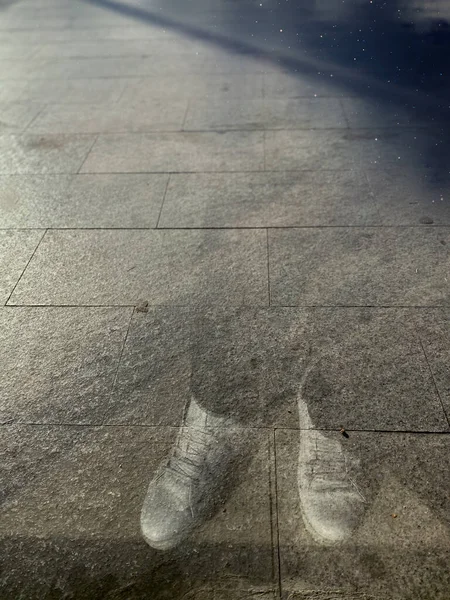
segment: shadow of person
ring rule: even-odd
[[[344,450],[339,439],[323,432],[315,431],[302,390],[309,374],[320,360],[321,341],[316,337],[314,323],[304,315],[297,319],[284,310],[239,309],[232,311],[195,311],[188,332],[191,350],[191,394],[174,448],[151,482],[144,503],[141,516],[142,533],[150,546],[164,550],[174,547],[182,541],[211,514],[224,496],[232,491],[240,479],[236,474],[236,464],[243,470],[255,444],[254,432],[259,428],[273,427],[282,412],[293,403],[299,416],[301,429],[298,464],[299,488],[303,518],[310,531],[320,543],[331,544],[341,542],[350,536],[360,520],[365,499],[355,480],[356,459],[352,459]],[[298,423],[295,415],[291,423]]]
[[[227,52],[238,68],[241,57],[252,56],[294,78],[309,80],[313,87],[330,86],[334,96],[355,96],[369,104],[372,119],[359,127],[396,129],[395,140],[384,142],[387,152],[392,146],[409,159],[402,162],[402,167],[412,171],[419,167],[430,168],[439,178],[449,181],[448,160],[450,149],[448,134],[450,87],[447,75],[450,42],[448,6],[443,2],[436,6],[421,0],[413,3],[397,0],[387,3],[365,2],[354,0],[345,3],[328,0],[313,3],[300,0],[293,2],[239,2],[228,4],[217,2],[144,2],[139,6],[113,0],[84,0],[87,2],[135,19],[151,26],[158,26],[201,41],[215,49]],[[416,135],[413,140],[400,134],[404,126],[425,130],[427,135]]]
[[[349,431],[414,431],[414,425],[440,423],[436,399],[429,387],[428,367],[416,333],[415,321],[410,312],[391,309],[360,309],[239,308],[223,310],[194,309],[184,314],[185,334],[188,339],[191,368],[190,393],[175,448],[151,482],[143,508],[141,524],[145,539],[153,548],[168,549],[180,544],[196,528],[203,523],[246,477],[245,471],[255,447],[255,432],[261,429],[285,428],[298,433],[296,456],[299,505],[305,526],[319,544],[332,545],[350,540],[377,494],[381,481],[371,468],[365,468],[370,462],[370,453],[364,450],[364,439],[351,433],[346,439],[339,430],[344,426]]]

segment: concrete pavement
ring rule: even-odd
[[[335,3],[210,2],[19,0],[0,4],[0,312],[1,598],[231,600],[246,598],[308,600],[448,600],[450,592],[449,472],[450,356],[450,220],[445,63],[431,73],[434,41],[390,14],[369,13],[359,1],[342,13]],[[168,552],[148,548],[139,532],[139,514],[149,480],[171,448],[191,394],[232,419],[246,441],[213,513],[188,540]],[[364,515],[352,537],[339,546],[321,546],[305,527],[299,502],[297,470],[301,429],[297,398],[302,385],[313,423],[358,460],[357,482],[364,499]],[[315,368],[303,383],[304,367],[313,356]]]

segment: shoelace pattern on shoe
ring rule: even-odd
[[[166,469],[172,472],[176,475],[186,480],[186,482],[197,481],[200,479],[205,459],[205,453],[211,444],[213,437],[213,433],[205,429],[200,429],[184,426],[179,436],[171,456],[168,461]]]
[[[309,468],[311,477],[319,483],[323,484],[327,487],[331,487],[335,490],[339,488],[343,489],[348,488],[349,483],[361,498],[365,502],[365,498],[355,481],[350,476],[348,466],[348,459],[336,441],[328,438],[319,434],[314,434],[314,457],[306,462]]]

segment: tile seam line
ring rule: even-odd
[[[104,425],[108,415],[112,410],[112,399],[114,391],[116,387],[119,372],[123,357],[124,352],[133,320],[135,313],[135,306],[130,312],[130,315],[127,328],[122,342],[117,364],[114,375],[113,380],[111,384],[111,388],[108,396],[109,402],[105,410],[100,419],[102,425]]]
[[[86,176],[98,174],[117,174],[128,175],[141,174],[136,172],[125,171],[82,173],[77,174],[73,172],[45,173],[18,173],[0,174],[3,177],[30,177],[39,176],[49,178],[64,175],[73,175]],[[256,173],[265,174],[261,169],[249,169],[247,170],[235,170],[231,171],[223,170],[197,171],[182,171],[178,170],[158,171],[144,171],[141,173],[158,174],[218,174],[222,173],[227,174],[231,173],[240,174]],[[308,173],[312,174],[329,173],[335,173],[356,174],[357,170],[355,167],[343,169],[282,169],[271,169],[266,171],[269,173],[297,173],[301,174]],[[69,136],[89,137],[93,134],[62,134]],[[5,134],[6,137],[18,134]],[[43,137],[39,134],[32,134],[38,137]],[[429,168],[424,168],[424,170],[432,170]]]
[[[269,231],[266,227],[266,241],[267,263],[267,267],[268,289],[268,306],[270,307],[272,303],[271,300],[271,286],[270,265],[270,248]]]
[[[47,233],[47,229],[45,229],[42,234],[35,248],[26,264],[19,277],[17,281],[3,306],[5,307],[9,305],[8,304],[15,291],[32,260],[41,244],[43,240]]]
[[[322,128],[293,128],[287,129],[260,127],[256,127],[245,129],[240,128],[224,129],[217,128],[213,129],[186,129],[182,128],[170,129],[158,129],[154,128],[150,129],[140,128],[137,130],[121,129],[110,131],[101,130],[91,131],[53,130],[49,131],[44,128],[40,129],[32,129],[28,130],[29,125],[27,128],[27,135],[34,135],[38,136],[47,135],[55,135],[57,136],[72,135],[124,136],[159,135],[157,134],[171,135],[208,134],[210,133],[222,135],[232,133],[238,133],[293,132],[302,132],[306,131],[313,132],[327,131]],[[58,103],[47,103],[46,107],[50,106],[54,107],[59,106]],[[348,131],[344,128],[336,128],[328,131]],[[76,106],[91,106],[88,104],[78,103]],[[61,106],[74,106],[74,104],[65,103]],[[31,121],[33,122],[41,115],[38,115]],[[113,105],[113,109],[119,108]]]
[[[161,76],[157,75],[146,75],[142,76],[136,75],[112,76],[94,76],[90,77],[85,75],[86,76],[72,77],[65,81],[80,80],[124,80],[141,81],[161,79]],[[19,77],[17,78],[0,78],[0,83],[16,82],[49,81],[61,81],[60,77],[35,78],[23,77]],[[67,102],[56,101],[48,103],[55,104],[94,104],[96,103],[84,102]],[[326,95],[322,96],[317,96],[317,98],[326,99],[341,99],[340,95]],[[299,95],[294,98],[303,100],[308,99],[315,99],[315,96],[307,95]],[[237,74],[228,74],[225,73],[217,75],[212,75],[209,77],[231,77]],[[280,95],[269,95],[264,97],[268,100],[280,98]],[[405,126],[397,126],[402,130],[408,128]],[[164,76],[164,78],[175,78],[175,76]],[[417,126],[421,129],[426,126]],[[390,129],[389,127],[385,126],[384,129]],[[348,98],[356,98],[352,96],[348,96]],[[116,101],[111,103],[115,105]],[[255,75],[259,75],[257,72]],[[20,101],[23,103],[26,101]]]
[[[189,112],[190,109],[191,99],[189,96],[186,101],[186,107],[183,118],[181,126],[181,132],[184,132],[185,130],[185,126]]]
[[[266,170],[266,130],[263,130],[262,142],[263,158],[263,167],[262,171],[265,172]]]
[[[161,203],[160,207],[156,224],[154,228],[152,229],[156,230],[160,230],[160,229],[164,230],[166,228],[161,228],[159,227],[160,221],[162,214],[166,198],[172,175],[168,174]],[[143,230],[147,230],[144,227]]]
[[[328,128],[320,127],[268,127],[263,125],[259,127],[244,128],[239,126],[223,128],[218,127],[214,128],[202,128],[196,129],[192,128],[160,129],[155,128],[149,129],[141,128],[138,130],[132,130],[126,129],[114,131],[96,130],[98,131],[54,131],[36,130],[29,132],[29,134],[38,135],[100,135],[105,136],[124,135],[134,136],[144,135],[169,134],[173,135],[182,134],[215,133],[222,135],[228,133],[277,132],[283,133],[302,132],[347,132],[345,133],[361,131],[357,128],[341,127]],[[46,105],[70,107],[73,106],[97,106],[101,107],[102,103],[95,103],[45,102]],[[421,127],[417,126],[414,130],[408,129],[412,132],[424,129],[428,131],[429,127],[423,126]],[[111,103],[111,109],[118,109],[117,103]],[[375,135],[383,128],[371,129]],[[398,131],[406,131],[406,128],[398,128]],[[32,104],[39,104],[39,102],[33,101]],[[388,131],[392,131],[392,129],[384,128]],[[393,160],[393,164],[397,164]]]
[[[125,94],[130,87],[130,82],[128,81],[123,85],[123,89],[122,90],[119,94],[115,101],[111,102],[111,106],[115,107],[116,108],[120,107],[120,103]],[[90,103],[86,103],[84,104],[88,104]]]
[[[94,134],[94,139],[91,145],[90,145],[89,149],[81,163],[76,171],[75,175],[79,174],[82,168],[88,159],[99,137],[99,134]]]
[[[27,132],[33,124],[41,115],[44,112],[48,105],[45,101],[41,106],[37,113],[26,126],[25,128],[20,131],[19,135],[22,135],[27,133]],[[14,104],[21,104],[24,103],[19,101]],[[40,104],[42,103],[36,102],[36,104]],[[30,103],[35,105],[35,102]]]
[[[265,304],[230,304],[225,307],[219,304],[203,303],[205,304],[149,304],[149,308],[174,309],[206,310],[213,309],[221,310],[232,309],[259,309],[263,310],[272,309],[324,310],[400,310],[404,311],[411,310],[450,310],[450,304],[446,305],[294,305],[272,304],[269,306]],[[121,304],[68,304],[61,303],[45,304],[35,303],[33,304],[5,304],[1,308],[135,308],[137,303]]]
[[[11,420],[11,421],[0,424],[0,428],[25,427],[86,428],[135,428],[159,431],[163,429],[177,431],[181,429],[183,425],[150,425],[139,423],[126,423],[122,422],[114,423],[103,423],[99,422],[91,423],[55,422],[50,422],[17,421]],[[350,434],[377,435],[393,435],[402,436],[407,435],[425,437],[437,436],[445,438],[446,436],[450,438],[450,429],[445,431],[441,430],[436,431],[424,430],[403,430],[381,429],[352,429],[346,428],[346,432]],[[281,431],[297,432],[302,431],[315,431],[335,433],[340,432],[336,428],[329,428],[302,429],[285,426],[273,427],[260,426],[262,427],[248,426],[235,427],[240,430],[251,430],[270,433]]]
[[[273,449],[271,446],[271,438],[272,438],[270,430],[263,430],[260,431],[265,431],[267,436],[266,440],[268,452],[268,467],[269,501],[270,534],[271,551],[271,569],[272,567],[271,578],[273,582],[277,573],[275,560],[274,533],[274,492]]]
[[[281,570],[281,563],[280,540],[279,520],[278,499],[278,474],[277,470],[278,466],[277,456],[276,439],[276,429],[273,429],[272,437],[274,460],[274,474],[275,506],[274,508],[276,523],[277,556],[278,563],[277,567],[278,579],[277,583],[279,598],[283,598],[283,586]]]
[[[96,309],[118,310],[121,309],[132,309],[137,306],[134,304],[99,305],[86,305],[78,304],[80,305],[71,304],[73,305],[63,304],[49,304],[45,305],[41,304],[9,304],[7,305],[0,306],[0,309],[31,309],[29,308],[43,309],[64,308],[85,310]],[[173,307],[176,308],[186,308],[182,306]],[[153,305],[153,308],[158,308],[158,305]],[[164,308],[169,308],[168,306]]]
[[[274,77],[280,73],[276,70],[271,71],[255,70],[251,70],[247,73],[238,70],[234,71],[229,70],[204,72],[200,69],[189,72],[188,75],[197,76],[205,75],[209,77],[230,77],[244,75],[251,77],[265,74]],[[161,74],[155,73],[116,75],[111,74],[105,75],[90,75],[85,73],[78,75],[73,75],[67,79],[67,81],[83,79],[136,79],[136,80],[161,78]],[[61,79],[57,76],[37,77],[28,77],[24,76],[1,78],[0,81],[37,81],[48,80],[52,81]],[[316,96],[308,94],[309,95],[298,95],[298,98],[305,98],[309,99],[322,98],[331,98],[336,99],[345,98],[358,99],[359,95],[353,95],[329,94]],[[108,57],[101,57],[65,57],[57,60],[74,62],[82,60],[88,61],[95,60],[103,60],[108,59]],[[135,55],[109,57],[110,61],[116,60],[140,58]],[[186,73],[182,70],[163,75],[166,77],[180,77]],[[426,128],[426,125],[417,126],[405,125],[396,125],[394,126],[403,129],[417,127]],[[18,63],[28,62],[25,59],[18,58],[14,59],[4,59]],[[269,94],[267,98],[279,98],[283,94]],[[147,58],[160,58],[162,54],[157,54]],[[38,27],[34,30],[21,30],[24,31],[40,31]],[[386,125],[379,128],[391,129]],[[120,42],[126,42],[131,40],[117,40]],[[66,43],[61,41],[56,43],[61,44]]]
[[[29,226],[7,227],[0,227],[0,231],[34,231],[39,230],[69,232],[77,231],[81,232],[86,231],[152,231],[218,231],[295,231],[310,230],[365,230],[369,229],[378,230],[406,229],[415,230],[450,230],[450,225],[425,225],[422,224],[418,225],[309,225],[287,226],[197,226],[193,227],[173,226],[137,227],[110,226],[102,227],[88,227],[84,226],[76,227],[72,226],[68,227],[56,226],[58,227]]]
[[[302,132],[306,131],[317,132],[333,132],[340,131],[346,134],[360,132],[370,134],[368,133],[387,132],[392,133],[393,129],[397,132],[408,132],[413,133],[425,129],[433,134],[442,132],[438,129],[433,129],[428,126],[400,127],[396,128],[386,126],[373,128],[363,127],[356,127],[350,128],[342,126],[336,127],[315,127],[311,126],[299,127],[268,127],[264,125],[248,127],[236,125],[225,127],[193,128],[185,130],[181,129],[153,129],[145,131],[141,130],[137,131],[127,130],[120,132],[116,131],[84,132],[69,133],[67,132],[45,132],[49,135],[91,135],[98,133],[106,136],[119,135],[133,135],[167,133],[172,135],[208,132],[220,134],[259,131],[288,132]],[[63,107],[80,106],[95,106],[99,108],[104,108],[105,102],[59,102],[57,101],[50,104],[57,104]],[[0,102],[0,104],[47,104],[36,100],[9,101]],[[106,103],[108,108],[117,108],[116,102]],[[7,133],[1,133],[0,136],[7,136],[13,134]],[[25,79],[26,84],[35,80]],[[192,95],[185,99],[192,100]],[[146,103],[145,100],[141,105],[145,107]],[[431,169],[431,167],[421,167],[424,169]],[[42,135],[41,131],[34,135]],[[397,160],[392,163],[398,164]],[[56,81],[61,81],[59,77]],[[154,99],[159,99],[156,95]]]
[[[415,331],[426,362],[428,367],[429,373],[432,379],[435,391],[445,419],[450,430],[450,419],[443,401],[432,369],[420,335],[417,329],[416,323],[414,325]]]
[[[337,100],[339,100],[339,105],[343,114],[346,125],[346,129],[349,131],[355,129],[350,126],[349,119],[347,113],[342,97],[341,97]]]
[[[356,167],[341,169],[279,169],[254,169],[242,170],[238,169],[232,170],[217,170],[213,169],[209,170],[150,170],[146,169],[119,171],[120,170],[100,171],[86,171],[81,173],[77,173],[73,171],[61,171],[48,173],[47,176],[68,175],[134,175],[145,174],[149,175],[154,174],[156,175],[161,174],[201,175],[218,174],[226,174],[230,175],[237,174],[259,174],[263,175],[267,173],[276,174],[292,174],[313,173],[319,176],[321,173],[334,174],[332,173],[352,172],[356,172]],[[30,172],[24,173],[16,172],[12,173],[8,172],[0,172],[0,176],[37,176],[43,174],[40,172]],[[32,134],[37,137],[41,137],[46,134]],[[81,134],[90,138],[93,134]],[[67,136],[72,136],[77,134],[67,134]]]
[[[49,176],[47,177],[62,175],[99,175],[104,174],[108,175],[112,174],[123,175],[146,174],[191,174],[195,175],[210,174],[240,174],[257,173],[261,174],[268,173],[295,173],[293,174],[312,173],[316,174],[325,173],[329,174],[336,173],[356,173],[356,167],[350,167],[343,169],[327,169],[323,168],[319,169],[303,169],[299,168],[295,169],[267,169],[264,171],[261,169],[247,169],[221,170],[217,169],[203,170],[176,170],[172,169],[152,171],[148,169],[121,171],[117,170],[111,171],[93,171],[81,173],[77,173],[73,171],[62,171],[45,173],[39,172],[29,172],[25,173],[17,172],[0,172],[0,176],[6,177],[31,176]],[[93,137],[93,134],[48,134],[57,137]],[[45,134],[27,134],[27,136],[41,137]],[[19,137],[20,134],[7,134],[2,137],[8,137],[12,136]]]

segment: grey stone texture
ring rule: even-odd
[[[11,133],[19,133],[28,127],[31,123],[39,114],[42,111],[43,107],[35,104],[19,104],[15,102],[13,103],[1,103],[0,108],[1,117],[0,124],[0,134]]]
[[[240,594],[259,586],[270,590],[275,584],[271,537],[271,453],[268,433],[262,432],[252,435],[253,453],[251,463],[242,455],[236,465],[236,474],[249,473],[251,484],[235,476],[221,497],[217,516],[206,523],[185,548],[165,554],[148,548],[139,533],[139,513],[145,490],[142,481],[150,477],[172,445],[175,429],[62,426],[58,427],[17,425],[9,428],[2,437],[2,478],[8,481],[2,492],[2,563],[7,576],[2,579],[2,594],[11,597],[21,594],[31,597],[63,593],[87,600],[95,596],[122,595],[132,598],[162,598],[169,593],[172,598],[194,597],[202,587],[222,593]]]
[[[167,131],[177,131],[182,127],[187,108],[187,102],[183,100],[161,101],[155,100],[152,104],[147,103],[144,111],[138,111],[134,108],[128,108],[116,104],[106,108],[102,105],[76,104],[51,105],[36,118],[28,130],[33,133],[46,133],[54,134],[119,132],[143,132],[156,130]]]
[[[449,226],[448,78],[446,74],[448,3],[416,0],[408,11],[394,3],[197,0],[86,0],[0,0],[0,599],[19,600],[448,600],[450,587],[449,468],[450,419]],[[172,452],[192,399],[221,429],[217,438],[202,429],[189,449],[182,480],[211,441],[227,439],[216,455],[233,448],[226,460],[213,464],[208,514],[198,528],[175,548],[159,552],[146,544],[139,529],[140,512],[149,482]],[[343,477],[362,499],[363,509],[350,536],[337,546],[318,542],[299,497],[306,468],[330,500],[342,491]],[[300,444],[311,437],[310,426],[319,441],[312,462],[299,468]],[[431,22],[429,31],[415,27],[418,16]],[[310,422],[298,411],[305,403]]]
[[[5,228],[30,227],[75,228],[145,228],[154,228],[157,223],[169,176],[163,174],[151,175],[74,175],[66,175],[4,176],[0,178],[0,227]]]
[[[11,294],[43,236],[44,231],[27,231],[23,230],[11,231],[0,230],[0,275],[1,279],[0,290],[0,301],[3,305]]]
[[[262,170],[264,165],[263,132],[232,131],[228,132],[195,132],[147,134],[120,134],[100,135],[81,171],[87,173],[106,172],[186,172],[231,171],[245,171]]]
[[[429,306],[448,305],[449,299],[448,277],[449,259],[447,247],[449,234],[448,228],[357,228],[272,230],[269,234],[271,300],[274,305],[302,305],[397,306]]]
[[[13,174],[39,174],[76,173],[82,165],[88,154],[95,140],[95,136],[81,135],[39,135],[25,134],[20,136],[16,135],[0,135],[0,175]]]
[[[267,247],[265,232],[259,230],[225,231],[86,230],[54,231],[47,233],[10,300],[10,304],[67,305],[135,305],[144,300],[151,304],[180,305],[214,303],[221,305],[266,305],[268,300]]]
[[[298,453],[298,433],[286,430],[276,432],[277,459],[280,463],[278,478],[279,523],[281,556],[281,574],[287,596],[296,600],[305,598],[298,589],[323,590],[323,595],[317,594],[312,598],[378,598],[446,598],[449,580],[448,573],[443,567],[448,557],[448,510],[447,483],[443,480],[445,469],[448,469],[448,436],[436,436],[424,437],[411,434],[391,435],[380,433],[352,433],[346,440],[338,431],[331,435],[341,440],[346,452],[359,458],[361,470],[355,482],[365,499],[365,512],[355,533],[344,545],[326,548],[316,545],[302,524],[297,490],[295,465]],[[436,463],[441,461],[442,470]]]
[[[319,178],[314,170],[299,173],[289,172],[278,173],[228,174],[181,174],[171,175],[159,224],[160,228],[171,227],[280,227],[330,225],[380,225],[379,209],[365,177],[358,173],[350,171],[324,172]]]
[[[120,355],[131,316],[131,309],[123,308],[49,308],[44,310],[36,308],[4,308],[0,310],[2,336],[1,357],[2,369],[0,377],[0,414],[3,423],[19,422],[38,423],[87,423],[100,424],[109,406],[109,400]]]
[[[435,311],[434,328],[424,319],[424,310],[370,309],[305,309],[291,308],[181,309],[171,308],[149,308],[147,313],[135,313],[127,338],[107,420],[112,423],[159,425],[177,425],[192,396],[204,409],[227,417],[244,426],[299,428],[298,399],[302,396],[308,404],[313,425],[321,429],[337,429],[411,431],[450,431],[441,399],[445,394],[445,356],[438,354],[445,346],[445,312]],[[434,379],[439,381],[436,391]]]

